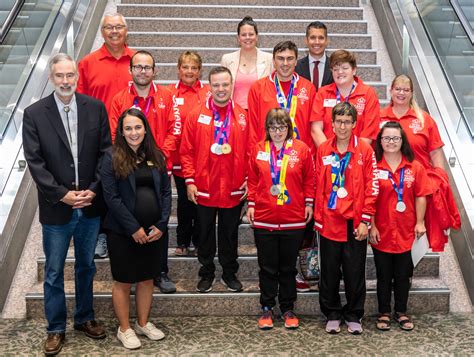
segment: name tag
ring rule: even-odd
[[[331,155],[326,156],[322,157],[323,163],[324,166],[331,165],[332,165],[332,164],[334,160],[333,156]]]
[[[378,170],[378,178],[382,180],[387,180],[388,178],[388,174],[389,172],[385,170]]]
[[[201,114],[198,119],[198,123],[203,123],[201,124],[209,125],[211,121],[212,117],[210,116],[206,116],[208,115]]]
[[[323,107],[324,105],[324,107],[328,107],[332,108],[333,107],[337,104],[337,100],[335,99],[324,99]]]
[[[259,151],[257,155],[257,160],[265,161],[269,161],[269,153],[263,151]]]
[[[184,105],[184,98],[175,98],[176,104],[179,105]]]

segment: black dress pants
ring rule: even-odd
[[[320,289],[319,299],[321,310],[328,320],[339,320],[343,319],[348,322],[359,322],[364,314],[364,308],[366,293],[366,285],[365,274],[367,247],[367,240],[360,241],[356,240],[354,235],[353,220],[347,221],[347,242],[337,242],[321,236],[320,241],[320,262],[321,266]],[[339,291],[341,276],[341,267],[344,282],[346,305],[342,306]]]
[[[218,250],[218,260],[223,269],[223,279],[230,280],[234,279],[239,267],[237,260],[238,254],[237,250],[238,246],[238,229],[242,204],[236,206],[231,208],[222,208],[202,206],[197,204],[197,223],[199,230],[198,260],[202,266],[199,271],[199,276],[203,278],[213,279],[215,275],[215,268],[214,259],[216,252],[216,216],[218,216],[217,240]]]
[[[177,206],[177,217],[178,221],[177,230],[177,245],[181,246],[190,247],[191,240],[195,248],[198,246],[198,231],[196,225],[196,205],[187,199],[187,188],[184,178],[174,175],[174,179],[178,195]]]
[[[259,265],[260,302],[263,307],[268,307],[273,308],[276,304],[276,299],[277,295],[282,314],[289,310],[293,310],[297,297],[295,276],[297,272],[295,266],[299,248],[303,239],[305,230],[304,229],[292,230],[270,231],[262,229],[255,229],[254,233]]]
[[[379,313],[391,313],[391,295],[393,286],[395,305],[395,312],[402,313],[406,313],[407,309],[407,304],[410,286],[410,279],[413,275],[413,264],[411,256],[411,251],[397,254],[383,252],[373,247],[374,259],[376,267],[377,283],[377,291],[378,307]]]

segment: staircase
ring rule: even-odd
[[[273,6],[274,0],[226,0],[223,6],[219,0],[181,0],[178,5],[172,0],[122,0],[117,10],[126,16],[129,28],[129,45],[133,48],[147,49],[156,57],[158,69],[158,83],[165,85],[176,81],[176,60],[183,51],[193,49],[198,51],[204,62],[202,79],[206,82],[208,70],[219,63],[222,54],[236,50],[236,31],[238,22],[246,15],[252,16],[259,26],[259,48],[271,52],[276,43],[283,40],[292,40],[299,46],[300,57],[305,54],[304,35],[306,25],[316,19],[326,22],[330,39],[329,52],[342,48],[348,48],[356,53],[358,60],[358,75],[367,83],[375,87],[381,101],[386,102],[387,85],[381,82],[381,66],[377,64],[377,51],[372,48],[372,37],[367,32],[367,22],[363,20],[363,12],[358,0],[292,0],[290,5]],[[258,284],[258,266],[252,230],[248,224],[241,224],[239,231],[239,276],[244,286],[244,293],[229,293],[221,283],[215,282],[212,293],[200,294],[195,291],[198,280],[198,262],[196,257],[178,257],[173,255],[176,244],[176,226],[175,209],[177,196],[173,194],[173,215],[169,224],[170,236],[169,265],[170,275],[177,284],[178,292],[169,296],[155,291],[152,312],[153,316],[242,315],[256,315],[260,312]],[[430,253],[426,255],[415,270],[409,301],[409,309],[411,313],[449,312],[450,291],[439,277],[439,254]],[[111,295],[112,281],[108,259],[96,260],[97,270],[94,286],[95,296],[94,304],[97,317],[114,317]],[[43,283],[44,257],[37,261],[38,281],[26,297],[28,318],[43,318]],[[367,293],[366,314],[376,314],[375,270],[372,251],[368,247],[367,270]],[[318,291],[298,294],[296,310],[299,314],[310,315],[319,314]],[[65,283],[68,311],[72,313],[74,306],[74,260],[72,246],[65,270]],[[220,278],[218,259],[216,277]]]

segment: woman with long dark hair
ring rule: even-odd
[[[159,340],[165,337],[163,332],[156,328],[148,319],[153,296],[153,278],[160,275],[160,250],[167,248],[161,246],[160,239],[166,231],[171,207],[171,193],[170,182],[166,169],[164,154],[157,147],[145,116],[140,109],[130,108],[122,113],[118,121],[115,141],[111,152],[105,156],[101,171],[101,176],[105,200],[108,207],[108,212],[103,226],[108,230],[107,240],[112,274],[114,281],[112,296],[114,309],[120,325],[117,334],[118,338],[127,349],[137,349],[142,345],[136,335],[145,335],[152,340]],[[133,330],[129,323],[130,290],[132,283],[136,283],[136,310],[137,320]]]
[[[377,278],[377,294],[379,314],[376,325],[379,330],[390,330],[392,286],[394,291],[395,303],[395,318],[401,329],[410,331],[414,328],[414,324],[406,313],[410,282],[413,272],[413,264],[411,256],[411,248],[415,239],[419,238],[426,232],[424,221],[426,206],[426,196],[432,193],[426,172],[422,165],[414,159],[414,153],[401,126],[398,122],[387,122],[382,128],[378,134],[375,145],[379,183],[379,193],[376,203],[376,212],[372,220],[372,225],[369,238],[373,249]]]

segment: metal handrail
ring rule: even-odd
[[[469,21],[466,16],[463,10],[461,5],[459,4],[458,0],[450,0],[450,3],[454,10],[454,11],[459,19],[461,24],[467,35],[471,43],[474,45],[474,32],[471,26]]]
[[[16,0],[16,1],[6,19],[6,20],[0,29],[0,43],[1,45],[4,41],[10,29],[17,17],[25,1],[26,0]]]

